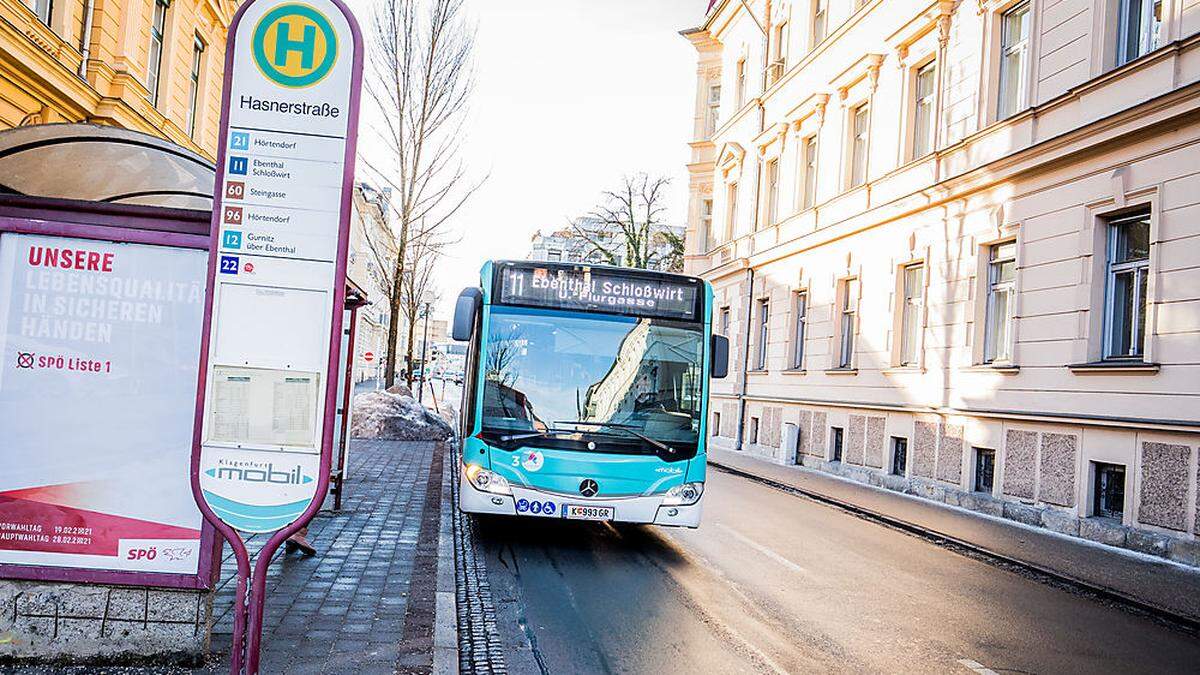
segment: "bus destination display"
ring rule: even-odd
[[[638,275],[623,275],[609,271],[583,268],[565,269],[504,265],[499,268],[499,300],[501,304],[523,305],[587,311],[602,311],[694,321],[698,318],[699,284],[692,282],[681,282]]]

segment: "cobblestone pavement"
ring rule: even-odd
[[[453,503],[451,507],[453,514],[456,604],[458,628],[458,655],[460,673],[507,673],[503,646],[496,622],[496,612],[492,597],[486,563],[483,556],[477,554],[478,548],[473,518],[457,510],[458,484],[456,479],[451,481],[453,490]]]
[[[309,537],[319,551],[314,557],[278,552],[269,568],[261,672],[265,674],[350,673],[357,675],[432,673],[439,532],[451,505],[447,446],[439,443],[356,440],[352,441],[345,500],[341,512],[321,511],[310,524]],[[225,546],[220,582],[215,596],[212,658],[201,668],[160,667],[20,666],[0,667],[0,673],[24,675],[212,675],[228,673],[235,572],[233,557]],[[266,542],[266,536],[254,536],[247,543],[254,554]]]
[[[443,446],[432,443],[353,440],[342,512],[320,512],[310,525],[309,535],[319,552],[312,558],[279,552],[269,569],[262,661],[263,673],[394,673],[399,666],[403,672],[430,672],[432,651],[424,643],[432,635],[437,534],[443,499]],[[235,574],[232,556],[226,550],[221,581],[215,600],[214,652],[220,655],[198,673],[227,673]],[[266,539],[258,536],[249,545],[257,549]]]

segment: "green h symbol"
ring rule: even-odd
[[[290,25],[282,21],[277,24],[276,33],[274,61],[276,66],[285,67],[288,53],[299,52],[301,56],[301,68],[308,70],[312,69],[316,48],[316,29],[312,24],[304,26],[301,40],[292,40],[290,36]]]

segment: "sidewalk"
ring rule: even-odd
[[[312,557],[279,552],[269,569],[261,669],[263,673],[354,673],[358,675],[432,672],[437,577],[445,559],[438,555],[448,493],[444,468],[445,446],[430,442],[405,442],[353,439],[351,462],[342,512],[321,511],[311,522],[309,536],[319,553]],[[227,673],[231,629],[234,567],[226,546],[220,585],[215,599],[213,657],[207,666],[194,673]],[[252,550],[266,541],[258,536],[249,543]]]
[[[736,452],[709,447],[709,464],[744,473],[850,506],[863,511],[959,541],[993,554],[1126,598],[1196,622],[1200,622],[1200,571],[1151,556],[1105,546],[987,515],[856,482],[798,466],[783,466]]]

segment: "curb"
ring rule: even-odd
[[[452,490],[450,509],[453,525],[454,569],[454,586],[458,641],[458,670],[462,672],[502,675],[508,674],[503,646],[497,626],[495,606],[492,597],[485,558],[479,554],[475,534],[475,520],[457,508],[459,487],[458,457],[452,449],[453,458],[447,464],[454,473],[450,479]]]
[[[1006,555],[977,544],[883,513],[813,491],[774,480],[710,459],[707,465],[723,472],[742,477],[778,490],[807,498],[813,501],[834,507],[858,517],[899,530],[960,554],[983,560],[997,566],[1019,570],[1044,582],[1121,606],[1190,633],[1200,635],[1200,618],[1178,613],[1169,609],[1110,588],[1040,565]]]
[[[455,585],[455,561],[453,536],[455,499],[451,488],[453,460],[455,456],[454,443],[447,443],[447,461],[443,461],[443,495],[438,542],[435,614],[433,642],[434,647],[432,669],[433,675],[459,675],[457,612]]]

